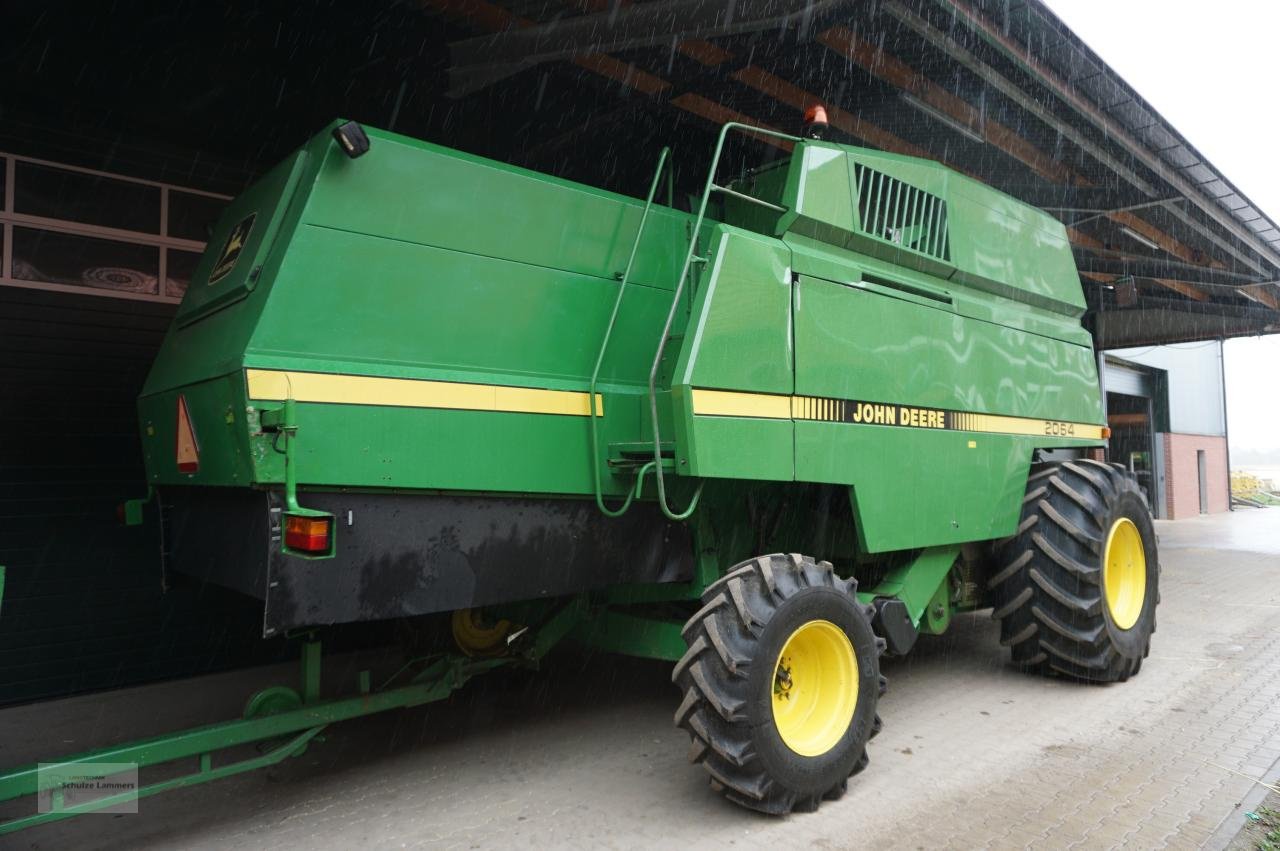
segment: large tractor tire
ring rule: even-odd
[[[855,581],[836,578],[830,563],[795,554],[773,554],[743,562],[705,590],[702,607],[682,628],[689,650],[676,665],[672,677],[684,695],[674,721],[692,736],[691,761],[705,766],[712,788],[742,806],[774,815],[815,810],[822,800],[839,798],[846,790],[848,778],[867,765],[866,743],[880,729],[876,709],[884,681],[878,670],[884,643],[871,629],[872,608],[857,601]]]
[[[1033,465],[1017,533],[1002,546],[990,584],[995,596],[994,617],[1001,623],[1001,643],[1011,648],[1013,662],[1027,669],[1098,682],[1121,682],[1138,673],[1156,627],[1159,571],[1157,545],[1149,506],[1135,479],[1121,467],[1089,459]]]

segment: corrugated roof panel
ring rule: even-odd
[[[1140,132],[1141,137],[1153,150],[1162,151],[1167,148],[1172,148],[1178,144],[1176,137],[1171,133],[1160,123],[1156,122],[1144,128]]]
[[[1220,179],[1215,179],[1201,185],[1201,190],[1215,198],[1221,198],[1230,194],[1231,191],[1225,182]]]
[[[1078,50],[1064,41],[1052,41],[1044,45],[1044,50],[1040,58],[1044,62],[1073,84],[1077,82],[1079,78],[1097,73],[1097,67],[1088,62]]]
[[[1039,0],[976,0],[994,20],[1004,24],[1004,34],[1020,41],[1029,54],[1040,58],[1063,78],[1069,79],[1077,93],[1127,131],[1114,135],[1136,137],[1131,141],[1121,140],[1142,160],[1139,148],[1152,153],[1162,163],[1180,171],[1182,179],[1166,173],[1165,178],[1178,193],[1184,193],[1203,211],[1217,220],[1217,224],[1257,250],[1276,251],[1280,237],[1280,226],[1258,211],[1226,177],[1204,158],[1170,125],[1086,45],[1068,31],[1060,19]],[[1144,161],[1155,171],[1162,169],[1148,158]],[[1275,252],[1266,259],[1273,267],[1277,265]],[[1248,233],[1236,223],[1248,225]],[[1045,83],[1053,89],[1051,77]],[[1255,239],[1251,234],[1266,234]],[[1223,242],[1211,240],[1221,247]]]
[[[1214,171],[1202,163],[1189,166],[1183,170],[1184,175],[1194,183],[1201,184],[1214,180],[1217,176]]]
[[[1157,119],[1152,113],[1133,100],[1118,103],[1108,108],[1108,112],[1123,122],[1126,127],[1136,132],[1155,123]]]
[[[1111,79],[1099,73],[1099,74],[1081,78],[1076,84],[1078,88],[1086,93],[1094,102],[1107,109],[1111,106],[1131,99],[1127,93]]]
[[[1161,157],[1174,166],[1180,168],[1184,168],[1195,164],[1200,160],[1195,154],[1183,145],[1178,145],[1173,147],[1164,149],[1159,152]]]

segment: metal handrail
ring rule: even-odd
[[[681,521],[691,516],[698,504],[705,482],[699,484],[685,510],[678,513],[672,511],[667,502],[661,456],[661,443],[656,396],[656,378],[667,341],[695,253],[697,243],[710,195],[713,190],[724,191],[724,187],[716,187],[714,180],[727,135],[732,130],[738,129],[746,133],[764,135],[796,142],[803,141],[800,137],[736,122],[729,122],[722,126],[717,142],[703,192],[697,217],[693,229],[688,250],[651,368],[648,383],[649,402],[653,433],[655,473],[659,505],[665,516],[674,521]]]
[[[596,408],[596,390],[599,373],[614,329],[624,295],[661,176],[670,154],[670,147],[664,147],[661,151],[629,257],[622,275],[612,311],[591,376],[589,387],[591,454],[596,504],[602,513],[610,517],[619,517],[628,510],[638,492],[644,473],[643,467],[621,506],[616,509],[609,509],[604,502],[601,482],[598,428],[598,418]],[[668,167],[667,181],[668,199],[670,203],[674,181],[672,172]]]

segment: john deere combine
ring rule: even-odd
[[[294,755],[329,722],[437,699],[484,669],[535,662],[560,640],[675,662],[676,714],[715,790],[747,807],[781,815],[841,795],[878,729],[881,653],[907,654],[920,633],[942,633],[956,613],[992,607],[1016,665],[1083,680],[1122,681],[1138,671],[1155,627],[1158,568],[1150,512],[1132,477],[1097,458],[1106,438],[1092,341],[1079,322],[1085,305],[1063,225],[1041,212],[931,162],[734,125],[723,127],[701,195],[686,213],[671,206],[670,165],[664,150],[643,202],[346,122],[314,138],[231,205],[215,233],[138,401],[152,502],[128,507],[131,519],[163,523],[169,569],[195,574],[262,600],[264,636],[302,635],[303,683],[254,694],[242,719],[72,758],[69,762],[192,760],[193,773],[142,788],[143,795],[256,767]],[[318,629],[328,624],[429,615],[451,619],[454,643],[381,691],[362,680],[347,699],[321,699]],[[773,136],[790,156],[723,181],[718,174],[727,136]],[[0,777],[0,800],[36,791],[32,766]],[[276,749],[240,762],[221,762],[220,750],[271,739]],[[10,828],[72,813],[74,808],[9,824]]]

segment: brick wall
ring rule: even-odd
[[[1226,437],[1169,433],[1164,435],[1165,471],[1169,520],[1197,516],[1200,512],[1198,458],[1197,451],[1204,450],[1206,457],[1206,485],[1209,513],[1229,511],[1229,494]]]

